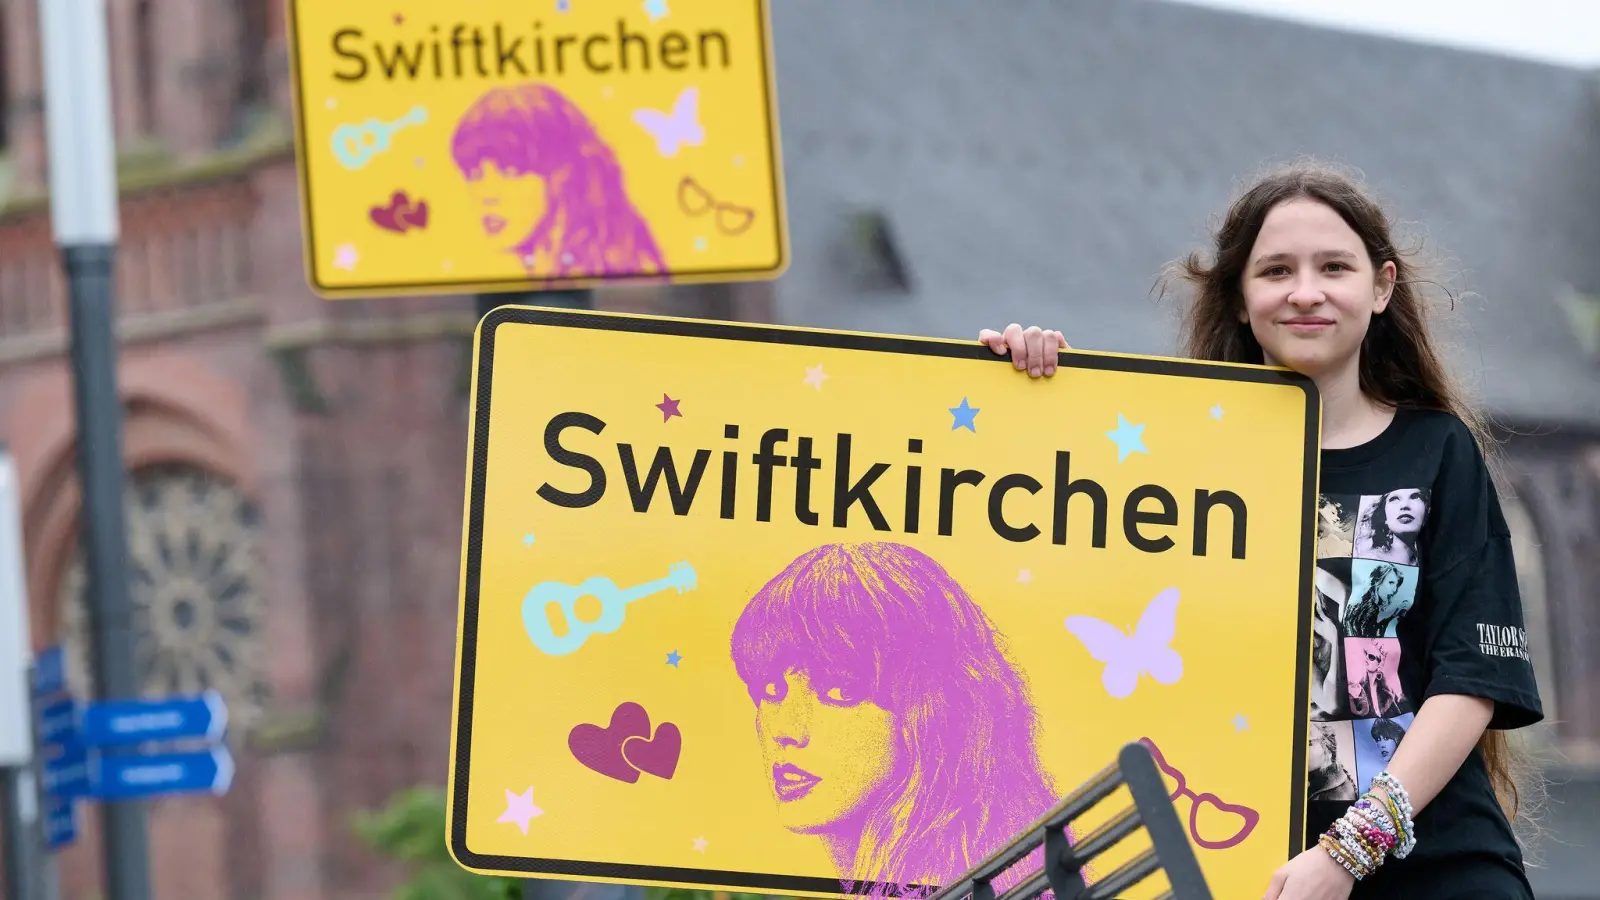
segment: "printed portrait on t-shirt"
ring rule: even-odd
[[[1309,800],[1351,802],[1358,797],[1353,725],[1348,721],[1336,722],[1311,722],[1308,733],[1308,756]]]
[[[1360,718],[1375,717],[1393,717],[1412,711],[1403,691],[1398,674],[1400,644],[1396,638],[1359,638],[1348,637],[1344,640],[1348,708],[1352,716]]]
[[[1343,498],[1323,495],[1320,499],[1318,511],[1318,544],[1317,557],[1322,558],[1347,558],[1352,555],[1354,538],[1356,507]]]
[[[1415,715],[1408,713],[1390,718],[1359,719],[1353,722],[1358,791],[1363,793],[1369,789],[1373,778],[1387,768],[1409,729]]]
[[[1356,558],[1378,560],[1416,566],[1419,562],[1418,540],[1427,514],[1428,490],[1408,488],[1377,495],[1361,496],[1359,503],[1359,512],[1355,524],[1353,554]]]
[[[1340,626],[1349,592],[1345,577],[1341,577],[1340,570],[1348,575],[1351,561],[1334,559],[1319,564],[1314,573],[1313,645],[1310,692],[1311,715],[1314,720],[1329,720],[1345,716],[1346,696]]]
[[[1352,562],[1349,586],[1349,599],[1344,606],[1342,623],[1344,635],[1349,638],[1396,637],[1398,620],[1414,605],[1419,571],[1417,567],[1369,559],[1357,559]]]

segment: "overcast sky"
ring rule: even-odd
[[[1388,34],[1409,39],[1489,51],[1565,65],[1600,68],[1600,0],[1172,0],[1191,4],[1259,13],[1323,25]]]

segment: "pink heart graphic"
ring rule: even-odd
[[[426,201],[420,201],[401,209],[396,215],[402,225],[409,225],[420,229],[426,227],[428,219],[428,205]]]
[[[426,200],[413,203],[405,191],[397,191],[392,194],[388,206],[374,206],[369,209],[369,216],[376,225],[387,230],[402,234],[411,227],[422,228],[426,226],[428,213]]]
[[[641,771],[669,781],[673,775],[681,752],[681,732],[675,724],[669,722],[659,725],[652,740],[642,737],[629,737],[622,742],[622,753],[627,762]]]
[[[636,783],[640,773],[623,755],[623,745],[629,738],[647,738],[651,731],[648,713],[638,703],[626,702],[615,708],[607,727],[581,723],[569,731],[568,747],[578,761],[595,772],[628,783]]]

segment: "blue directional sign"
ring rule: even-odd
[[[72,843],[77,837],[77,825],[76,808],[72,801],[57,798],[45,808],[44,828],[47,850],[55,851]]]
[[[57,644],[47,648],[35,657],[33,669],[33,691],[35,696],[41,698],[49,697],[62,692],[66,689],[66,669],[64,652],[61,645]]]
[[[75,699],[69,697],[56,701],[38,710],[38,741],[50,747],[74,742],[78,728],[79,706]]]
[[[190,739],[218,740],[226,731],[228,718],[225,704],[219,692],[209,691],[198,695],[172,697],[153,700],[116,700],[95,702],[84,707],[79,724],[77,740],[88,747],[104,747]]]
[[[118,756],[101,755],[93,786],[93,795],[98,799],[115,801],[161,794],[207,792],[222,794],[228,790],[234,771],[234,761],[225,746],[219,746],[203,751]]]
[[[94,781],[94,767],[97,755],[80,746],[66,746],[59,754],[43,762],[42,781],[46,793],[65,800],[86,796],[91,793]]]
[[[46,823],[47,829],[56,827],[69,843],[77,834],[72,803],[79,799],[111,802],[165,794],[202,792],[227,793],[234,773],[234,762],[222,739],[229,725],[226,706],[219,692],[210,692],[155,699],[120,699],[82,703],[69,695],[37,708],[39,742],[53,752],[43,760],[42,779],[54,821]],[[185,742],[201,744],[194,750],[182,749]],[[38,683],[49,688],[51,675]]]

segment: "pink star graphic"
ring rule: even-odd
[[[655,406],[662,411],[664,423],[674,416],[682,417],[682,413],[678,410],[681,399],[673,399],[665,393],[663,395],[663,401]]]
[[[506,811],[497,819],[497,823],[504,823],[508,822],[516,824],[525,836],[528,831],[528,824],[531,819],[542,815],[543,811],[534,805],[532,795],[534,789],[530,786],[523,794],[517,794],[508,789],[505,791],[507,803]]]

